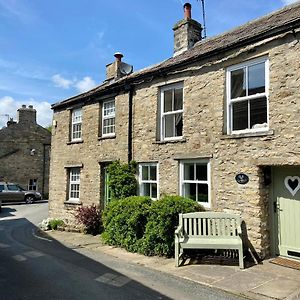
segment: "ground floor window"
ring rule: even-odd
[[[69,173],[69,200],[72,200],[79,201],[80,192],[80,168],[70,168]]]
[[[37,179],[29,179],[28,188],[28,190],[32,190],[36,191],[37,189]]]
[[[180,194],[183,196],[194,200],[206,207],[210,207],[210,165],[208,161],[198,160],[185,160],[180,162]]]
[[[159,191],[158,176],[158,164],[156,163],[143,163],[139,164],[139,194],[142,196],[149,196],[153,199],[157,199],[159,198],[159,194],[158,189]]]

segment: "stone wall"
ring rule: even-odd
[[[300,165],[299,147],[300,142],[299,129],[300,68],[298,33],[296,38],[291,34],[286,34],[277,39],[271,39],[233,51],[221,54],[208,60],[199,62],[146,83],[136,85],[133,103],[133,159],[139,162],[157,161],[159,165],[159,178],[160,194],[179,194],[179,165],[178,158],[205,158],[210,161],[211,173],[211,210],[239,213],[245,221],[250,242],[262,257],[269,254],[270,246],[270,236],[269,199],[270,187],[264,184],[262,166]],[[57,111],[54,118],[58,122],[53,134],[51,173],[50,212],[51,216],[68,218],[66,203],[66,170],[63,166],[70,163],[82,163],[81,200],[83,204],[98,203],[101,196],[100,161],[119,159],[126,161],[127,157],[128,94],[116,96],[116,139],[98,140],[99,116],[99,104],[86,105],[83,109],[83,143],[68,145],[68,137],[70,114],[68,110]],[[226,68],[233,65],[262,56],[268,57],[270,62],[269,131],[262,135],[242,135],[235,137],[226,135]],[[184,112],[183,139],[175,142],[162,142],[157,140],[157,105],[160,87],[176,82],[184,82]],[[235,180],[235,175],[241,172],[246,173],[250,179],[247,185],[238,185]]]
[[[29,179],[37,179],[38,190],[47,196],[49,192],[49,176],[50,154],[51,135],[49,131],[40,126],[35,123],[35,110],[32,108],[28,109],[30,116],[26,115],[26,109],[21,108],[22,114],[19,115],[20,123],[14,123],[0,130],[0,174],[1,180],[18,183],[26,189],[28,189]]]

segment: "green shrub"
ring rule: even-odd
[[[102,229],[102,225],[101,214],[100,208],[98,207],[94,204],[93,204],[89,206],[78,207],[75,214],[75,218],[80,225],[81,223],[84,227],[84,232],[88,234],[96,235],[100,233]]]
[[[57,227],[60,226],[64,226],[65,224],[63,220],[57,219],[50,219],[48,225],[49,228],[53,230],[57,230]]]
[[[136,163],[132,162],[129,164],[121,163],[119,160],[112,163],[108,166],[109,182],[109,186],[111,190],[112,198],[115,199],[124,199],[124,198],[136,195],[137,187],[137,181],[135,176],[136,170]]]
[[[178,224],[178,213],[185,213],[197,211],[204,211],[203,207],[193,200],[178,196],[166,196],[160,200],[153,202],[147,223],[142,245],[142,252],[146,255],[156,255],[169,257],[174,256],[174,232]]]
[[[122,247],[132,252],[140,252],[140,244],[144,234],[149,211],[152,201],[150,197],[133,196],[124,199],[114,200],[108,204],[103,213],[103,219],[104,231],[102,235],[103,240],[108,244]]]

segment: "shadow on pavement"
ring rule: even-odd
[[[4,206],[3,204],[2,207],[0,214],[0,218],[14,216],[16,215],[11,213],[16,212],[16,209]]]
[[[1,300],[28,299],[61,299],[65,300],[70,299],[75,300],[94,299],[169,299],[169,298],[118,272],[96,261],[66,247],[62,244],[45,233],[41,234],[37,227],[26,219],[5,220],[1,221],[1,227],[5,229],[0,232],[0,278],[2,273],[6,274],[5,279],[0,280]],[[10,213],[9,208],[7,208],[7,213]]]

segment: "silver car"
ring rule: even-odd
[[[22,187],[15,183],[4,182],[0,182],[0,203],[9,202],[26,202],[24,203],[30,204],[37,200],[40,200],[42,197],[40,193],[36,191],[28,191],[22,188]]]

